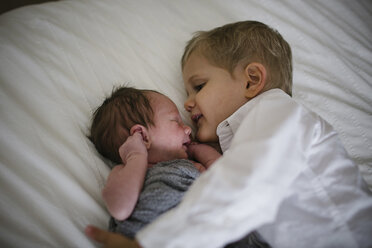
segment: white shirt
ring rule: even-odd
[[[372,197],[356,166],[348,156],[332,127],[318,116],[302,107],[282,91],[275,88],[252,99],[219,125],[217,131],[224,154],[209,170],[201,175],[194,183],[178,206],[160,217],[141,231],[136,237],[143,247],[218,247],[241,238],[255,229],[274,247],[372,247]]]

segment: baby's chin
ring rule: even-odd
[[[158,164],[156,163],[167,161],[179,159],[188,159],[188,155],[186,151],[182,150],[172,150],[174,151],[169,151],[166,153],[160,154],[162,155],[155,158],[152,158],[152,160],[148,162],[150,163],[153,164]]]
[[[168,160],[183,159],[188,159],[188,155],[186,151],[187,150],[181,150],[177,152],[174,152],[171,157],[170,155],[168,158]]]
[[[186,151],[184,151],[180,154],[179,159],[188,159],[188,155]]]

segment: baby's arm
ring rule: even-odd
[[[147,150],[144,144],[140,133],[137,132],[130,136],[127,140],[119,149],[119,152],[124,165],[115,166],[110,173],[105,186],[102,192],[102,196],[111,215],[118,220],[124,220],[131,214],[136,204],[142,188],[148,165],[147,154]]]
[[[190,158],[195,160],[199,162],[203,165],[208,169],[214,161],[215,162],[219,157],[220,159],[221,155],[217,150],[210,146],[205,144],[190,144],[188,148],[188,153]]]

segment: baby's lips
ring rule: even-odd
[[[189,140],[183,143],[183,145],[187,147],[189,147],[189,146],[191,143],[191,141]]]

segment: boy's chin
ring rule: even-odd
[[[196,139],[198,142],[205,143],[215,143],[219,141],[217,135],[215,134],[209,134],[205,132],[199,132],[199,130],[196,134]]]

